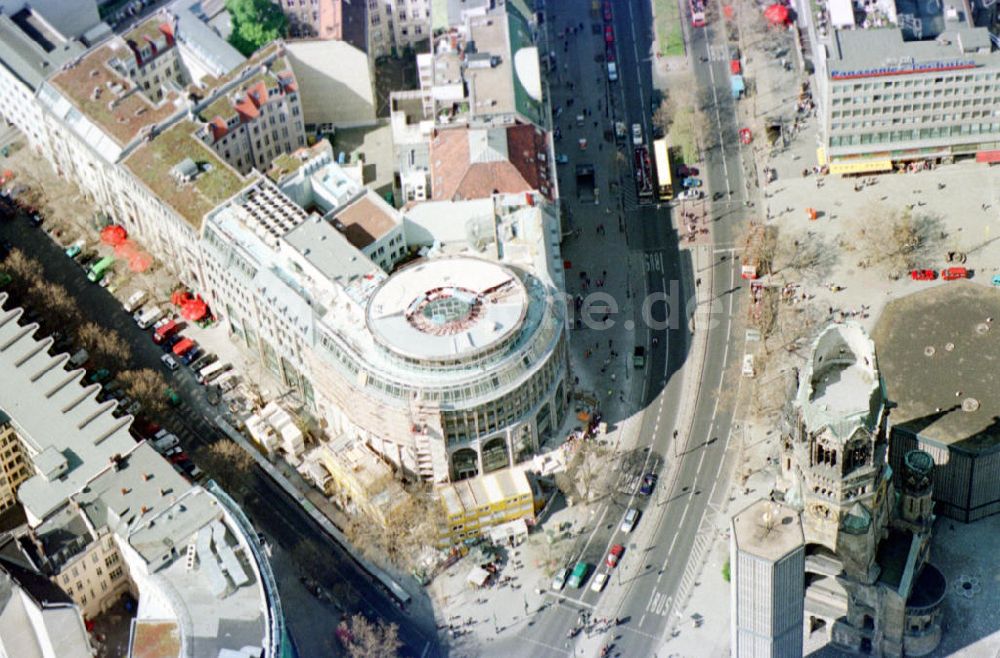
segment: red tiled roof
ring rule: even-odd
[[[234,108],[239,114],[242,121],[247,121],[255,119],[260,115],[256,105],[249,99],[249,95],[241,98],[235,103]]]
[[[213,141],[217,141],[227,134],[228,128],[225,121],[223,121],[221,117],[216,117],[209,122],[213,133]]]
[[[536,131],[535,127],[528,125],[516,125],[505,129],[507,160],[473,162],[470,144],[470,130],[465,128],[440,130],[432,138],[430,155],[432,200],[450,200],[484,198],[496,193],[517,193],[541,189],[543,183],[547,191],[546,196],[551,196],[551,189],[544,171],[545,163],[538,160],[538,153],[547,153],[546,133]]]
[[[259,82],[249,87],[246,91],[246,96],[251,99],[256,108],[260,107],[268,101],[269,95],[266,85],[262,82]]]

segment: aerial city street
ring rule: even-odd
[[[1000,582],[991,546],[1000,534],[1000,387],[1000,13],[992,0],[75,0],[9,0],[0,7],[0,579],[0,656],[57,658],[602,657],[994,656],[1000,654]]]

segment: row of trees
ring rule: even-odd
[[[29,301],[31,306],[45,310],[41,324],[51,327],[58,327],[65,333],[71,332],[76,344],[88,352],[92,370],[106,369],[113,372],[116,367],[131,362],[131,348],[118,332],[93,322],[83,322],[76,300],[63,286],[49,281],[44,277],[44,269],[38,260],[15,248],[10,253],[3,263],[3,269],[14,277],[9,285],[14,295],[23,300]],[[158,418],[166,409],[164,394],[168,384],[161,374],[150,368],[122,370],[117,377],[126,395],[140,402],[148,414]]]

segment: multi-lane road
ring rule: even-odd
[[[650,350],[644,381],[635,384],[632,393],[640,403],[638,448],[627,454],[619,485],[600,507],[573,560],[582,560],[601,570],[609,547],[620,542],[627,550],[603,594],[584,589],[562,591],[514,638],[499,641],[490,651],[539,656],[591,653],[606,643],[622,656],[654,656],[672,631],[688,621],[681,618],[684,599],[693,585],[698,560],[715,536],[712,521],[727,497],[726,476],[731,470],[734,391],[740,382],[734,364],[742,355],[743,337],[737,317],[741,286],[731,248],[746,217],[748,192],[728,76],[728,48],[722,27],[710,25],[704,28],[687,28],[688,63],[704,99],[709,132],[699,137],[706,148],[700,174],[715,199],[711,205],[713,246],[702,247],[697,257],[680,247],[668,206],[637,205],[631,175],[623,177],[624,212],[629,248],[642,254],[632,275],[644,282],[639,295],[665,294],[675,302],[671,309],[660,303],[651,307],[654,322],[662,322],[668,312],[674,319],[666,330],[648,327],[635,303],[636,341]],[[614,46],[620,80],[609,84],[609,94],[615,99],[613,120],[642,125],[644,136],[652,135],[651,13],[648,0],[616,0],[613,4]],[[602,19],[590,13],[590,0],[548,3],[546,25],[551,33],[585,15],[585,25]],[[601,34],[585,29],[572,40],[570,56],[577,62],[591,62],[605,47]],[[622,622],[603,635],[566,637],[584,610],[596,617],[617,618]],[[698,296],[710,309],[709,321],[693,331],[708,333],[695,340],[686,318],[694,313],[696,280],[712,287]],[[661,478],[652,496],[637,496],[634,485],[637,475],[655,471]],[[618,529],[623,515],[631,505],[643,510],[637,528],[628,535]]]

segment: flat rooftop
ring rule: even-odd
[[[38,88],[44,79],[67,62],[85,53],[85,47],[77,41],[48,40],[45,34],[30,29],[26,30],[8,16],[0,14],[0,61],[17,77],[33,90]]]
[[[131,415],[116,419],[112,414],[114,402],[97,403],[98,385],[82,386],[84,370],[66,371],[69,355],[50,356],[47,350],[52,338],[38,341],[32,335],[37,325],[21,326],[18,322],[23,310],[18,309],[0,311],[0,370],[3,374],[3,384],[0,388],[0,410],[14,421],[19,436],[36,453],[46,452],[60,463],[49,465],[51,478],[38,473],[25,481],[18,490],[18,498],[31,515],[40,521],[62,505],[91,478],[106,467],[111,456],[132,449],[136,443],[127,430],[132,420]],[[0,307],[7,308],[7,295],[0,292]]]
[[[194,135],[198,127],[191,121],[183,120],[136,149],[123,163],[165,203],[186,219],[196,230],[200,230],[204,215],[253,182],[251,177],[244,177],[220,158]],[[186,158],[190,158],[201,170],[192,182],[181,183],[170,173],[175,166]]]
[[[804,545],[805,540],[800,517],[798,512],[787,506],[765,500],[759,500],[732,517],[733,536],[738,550],[771,561],[777,561]]]
[[[979,66],[1000,66],[1000,51],[991,50],[989,34],[985,28],[969,28],[949,29],[941,34],[942,40],[904,40],[903,30],[893,27],[884,28],[835,31],[831,44],[828,68],[831,74],[838,71],[849,72],[882,67],[898,67],[905,72],[905,66],[900,65],[900,59],[911,58],[916,65],[925,62],[953,62],[964,59]]]
[[[395,210],[369,190],[364,196],[349,204],[335,214],[334,218],[345,236],[350,243],[359,249],[363,249],[384,236],[398,226],[401,220]]]
[[[100,127],[120,146],[124,146],[139,136],[142,130],[166,119],[179,109],[179,95],[173,92],[168,93],[158,105],[153,105],[142,92],[134,88],[132,81],[116,72],[108,63],[113,57],[128,61],[134,57],[132,51],[120,39],[115,39],[84,55],[78,63],[56,74],[50,79],[50,83],[68,99],[85,116]]]
[[[887,305],[873,332],[887,396],[895,405],[888,416],[891,424],[932,442],[973,453],[994,450],[1000,441],[1000,289],[967,281],[954,281],[940,284],[896,300]]]
[[[349,243],[347,238],[325,220],[315,217],[300,224],[283,236],[284,241],[301,254],[329,280],[336,282],[349,290],[354,289],[359,293],[354,296],[356,300],[367,296],[364,291],[375,286],[385,276],[381,269]]]
[[[420,261],[403,269],[384,282],[371,298],[367,311],[367,326],[378,341],[394,352],[417,359],[452,359],[483,351],[515,334],[522,325],[528,306],[528,292],[523,282],[513,271],[497,263],[466,257],[455,257]]]

